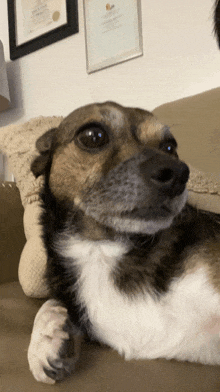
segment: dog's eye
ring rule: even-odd
[[[78,133],[77,137],[77,141],[80,145],[82,147],[88,149],[98,149],[102,147],[107,144],[109,140],[108,135],[106,131],[98,127],[90,127],[85,129]]]
[[[174,153],[175,149],[173,148],[175,147],[170,144],[169,144],[165,147],[165,151],[169,153]]]
[[[176,145],[175,145],[171,143],[168,142],[166,143],[161,144],[160,149],[165,152],[169,154],[172,154],[177,156],[176,149]]]

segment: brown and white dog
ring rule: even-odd
[[[220,216],[195,209],[186,203],[187,197],[186,185],[189,175],[188,166],[179,160],[176,152],[177,144],[168,127],[162,125],[149,111],[133,108],[127,108],[111,102],[85,106],[70,114],[57,129],[52,129],[37,140],[37,147],[40,153],[31,166],[35,177],[44,174],[45,184],[41,194],[43,211],[41,222],[44,230],[43,239],[48,254],[47,277],[52,297],[44,304],[36,315],[28,353],[29,366],[36,380],[49,383],[53,383],[72,371],[79,354],[79,344],[84,335],[110,346],[128,359],[135,358],[175,358],[179,360],[196,361],[206,364],[220,365]],[[73,340],[74,350],[71,357],[69,349]]]

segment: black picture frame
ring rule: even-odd
[[[220,0],[216,0],[215,4],[214,15],[214,30],[217,40],[219,48],[220,50]]]
[[[24,43],[20,45],[16,45],[16,0],[7,0],[8,10],[9,37],[10,55],[10,59],[15,60],[19,58],[34,52],[69,36],[75,34],[79,32],[78,19],[78,0],[66,0],[67,19],[67,23],[35,38]]]

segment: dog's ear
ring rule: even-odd
[[[40,155],[34,159],[34,160],[31,165],[31,170],[35,176],[36,178],[41,175],[44,174],[45,170],[50,158],[50,153],[51,151],[54,138],[54,134],[57,128],[53,128],[41,136],[36,142],[36,147],[40,153]]]

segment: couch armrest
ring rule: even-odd
[[[18,280],[18,266],[21,253],[24,245],[26,241],[23,228],[23,216],[24,210],[22,206],[19,191],[15,183],[11,182],[0,182],[0,283]]]

